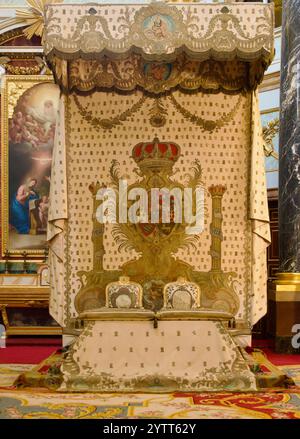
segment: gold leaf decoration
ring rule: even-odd
[[[31,39],[35,35],[42,37],[44,29],[44,14],[45,6],[48,4],[62,3],[64,0],[27,0],[27,4],[28,10],[24,9],[16,9],[16,16],[2,21],[0,25],[0,31],[10,26],[23,25],[25,28],[23,32],[27,39]]]
[[[263,127],[264,150],[264,152],[266,157],[267,157],[271,156],[278,160],[279,157],[277,152],[274,149],[273,138],[278,134],[279,130],[279,118],[274,118],[276,119],[271,120],[267,125]]]
[[[166,123],[166,119],[167,111],[164,107],[162,102],[160,98],[156,98],[154,103],[149,112],[150,118],[150,124],[154,127],[159,127],[157,128],[164,126]]]
[[[100,132],[101,129],[106,130],[110,130],[116,126],[120,125],[135,114],[142,106],[146,100],[146,96],[143,95],[138,101],[129,108],[123,112],[116,116],[112,118],[99,118],[94,116],[93,112],[84,107],[80,102],[76,94],[73,97],[79,112],[83,119],[93,126],[93,128]]]
[[[232,110],[225,114],[217,120],[204,119],[195,114],[191,113],[188,109],[184,108],[175,98],[174,93],[169,96],[170,101],[178,112],[187,120],[193,124],[199,126],[203,131],[207,131],[211,133],[212,131],[220,129],[231,121],[237,112],[241,104],[242,99],[243,95],[241,94]]]

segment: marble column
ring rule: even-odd
[[[279,175],[279,233],[280,271],[291,273],[300,273],[300,95],[300,0],[284,0],[283,5],[282,43],[281,72],[281,98],[280,121],[280,140]]]
[[[300,323],[300,0],[283,0],[283,7],[281,73],[280,131],[279,142],[280,146],[279,165],[279,251],[280,267],[276,282],[274,301],[276,306],[274,315],[276,329],[275,342],[277,352],[299,352],[298,348],[293,345],[293,332],[295,325]]]

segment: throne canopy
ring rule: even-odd
[[[146,5],[135,4],[121,5],[77,4],[50,4],[46,6],[45,15],[44,50],[58,84],[65,90],[89,91],[98,88],[115,88],[121,90],[132,90],[138,86],[152,92],[158,93],[179,86],[184,89],[224,90],[233,92],[252,89],[262,80],[264,72],[270,63],[274,54],[273,39],[274,15],[272,5],[240,3],[203,4],[199,3],[170,5],[159,1]]]

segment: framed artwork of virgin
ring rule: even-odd
[[[1,234],[2,256],[7,250],[12,255],[20,255],[26,250],[28,257],[43,255],[46,243],[46,233],[48,217],[49,195],[51,176],[51,163],[56,121],[56,115],[59,98],[59,89],[53,82],[52,76],[48,75],[31,76],[23,75],[12,76],[8,75],[3,77],[1,99],[1,124],[2,128],[1,137],[2,158],[1,181],[1,207],[2,229]]]

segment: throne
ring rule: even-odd
[[[106,307],[110,308],[125,309],[136,309],[142,307],[142,287],[138,284],[134,282],[130,282],[129,277],[123,276],[125,277],[120,277],[119,281],[108,284],[106,288]]]
[[[87,310],[80,314],[80,318],[85,321],[90,320],[120,320],[118,321],[127,320],[153,320],[155,316],[153,312],[148,310],[145,310],[142,305],[142,287],[138,283],[131,281],[128,276],[121,276],[118,281],[109,283],[106,287],[105,292],[106,301],[104,307]]]
[[[157,318],[160,320],[208,320],[228,322],[228,327],[233,327],[235,319],[231,313],[217,309],[201,307],[201,295],[199,286],[192,282],[188,282],[184,277],[180,277],[174,282],[168,283],[164,288],[164,306],[161,310],[157,312]]]
[[[196,310],[200,308],[200,289],[198,285],[190,282],[187,282],[185,278],[180,277],[174,282],[168,283],[165,287],[163,292],[164,298],[164,309],[183,310]]]

